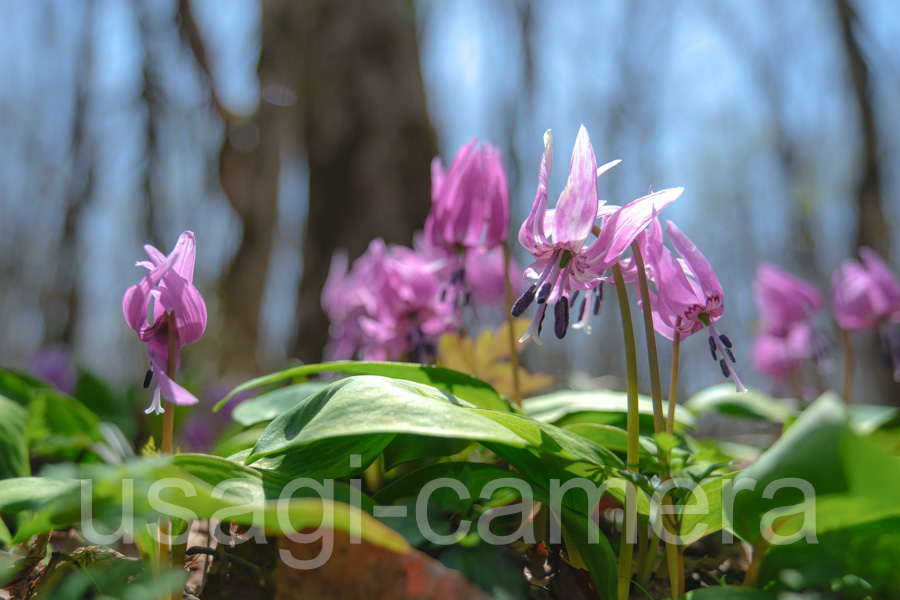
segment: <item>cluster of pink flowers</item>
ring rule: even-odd
[[[760,315],[760,328],[754,343],[753,360],[755,369],[779,382],[787,382],[801,375],[806,363],[812,358],[822,364],[828,357],[826,338],[812,323],[813,316],[824,306],[823,296],[813,285],[774,265],[763,263],[758,266],[754,290],[756,302]],[[862,260],[847,259],[832,277],[831,299],[834,318],[840,329],[847,331],[866,331],[879,333],[887,362],[892,366],[894,378],[900,382],[900,330],[897,326],[900,321],[900,281],[888,265],[872,249],[864,247],[858,251]]]
[[[322,305],[331,322],[329,343],[325,351],[326,359],[398,360],[410,355],[421,362],[429,362],[434,357],[437,339],[441,334],[459,328],[462,308],[473,302],[480,306],[501,304],[505,296],[503,244],[509,232],[509,197],[506,174],[499,150],[487,144],[480,146],[473,140],[460,149],[450,167],[445,170],[439,157],[432,162],[432,207],[423,231],[415,236],[414,249],[385,243],[380,239],[374,240],[364,254],[350,267],[345,253],[336,253],[322,296]]]
[[[650,307],[656,331],[672,340],[677,333],[681,339],[701,330],[708,330],[711,350],[724,375],[732,377],[740,391],[745,389],[732,366],[735,359],[730,339],[717,333],[714,323],[724,312],[722,288],[708,261],[687,237],[670,221],[666,228],[670,239],[680,258],[665,246],[657,214],[681,196],[684,188],[672,188],[649,194],[622,206],[611,206],[598,198],[597,177],[620,162],[615,160],[598,168],[587,131],[581,126],[575,143],[568,180],[553,210],[547,207],[548,185],[552,164],[552,135],[549,130],[544,137],[545,148],[540,167],[537,194],[530,213],[519,232],[519,241],[536,259],[524,272],[534,282],[512,307],[513,316],[522,315],[535,300],[538,305],[530,328],[521,341],[531,338],[539,343],[547,306],[554,305],[554,334],[561,339],[566,335],[570,322],[570,308],[577,305],[576,326],[590,333],[589,315],[599,313],[603,284],[614,282],[608,271],[616,264],[622,265],[625,283],[638,282],[637,261],[622,256],[636,240],[645,259],[646,278],[652,286]]]
[[[408,357],[430,363],[440,334],[460,328],[463,306],[503,304],[506,272],[503,247],[509,232],[509,191],[500,151],[473,140],[462,147],[447,170],[437,157],[432,164],[432,208],[423,231],[416,235],[414,249],[373,240],[367,251],[350,266],[346,253],[335,254],[321,300],[331,323],[326,359],[398,360]],[[724,293],[715,272],[703,254],[670,220],[664,228],[674,250],[667,248],[658,213],[681,196],[682,187],[653,192],[620,207],[599,199],[597,178],[620,161],[612,161],[598,168],[588,133],[582,125],[575,141],[568,180],[553,209],[548,208],[548,188],[553,156],[551,131],[545,133],[536,194],[530,213],[518,232],[519,241],[535,260],[523,272],[530,285],[510,309],[516,318],[537,303],[532,323],[520,342],[532,339],[538,344],[547,308],[553,306],[555,336],[563,338],[570,327],[570,311],[577,306],[574,327],[590,333],[589,317],[600,310],[604,283],[615,283],[609,271],[618,264],[625,284],[635,285],[644,274],[650,288],[649,301],[655,331],[670,339],[683,339],[701,330],[707,333],[711,355],[740,391],[746,391],[734,369],[735,357],[730,339],[717,331],[715,324],[724,313]],[[163,413],[162,396],[177,404],[196,404],[196,397],[173,381],[181,347],[199,340],[208,320],[204,300],[192,283],[196,248],[193,232],[184,232],[168,257],[152,246],[144,246],[149,260],[136,263],[149,273],[124,293],[123,310],[127,322],[147,345],[151,368],[144,383],[147,388],[155,374],[157,383],[149,412]],[[773,265],[761,264],[754,289],[762,325],[752,353],[756,368],[776,380],[790,380],[809,358],[823,358],[825,343],[810,321],[823,304],[822,295],[810,284]],[[900,281],[871,248],[860,249],[861,262],[847,259],[832,279],[832,304],[837,324],[846,331],[877,331],[900,382]],[[637,247],[644,259],[644,273],[639,273],[636,257],[624,257],[629,247]]]

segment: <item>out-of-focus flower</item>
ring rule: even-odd
[[[505,305],[505,287],[504,283],[505,271],[503,261],[504,253],[501,245],[489,250],[483,248],[475,247],[449,257],[444,249],[430,244],[420,231],[414,238],[414,247],[417,254],[424,259],[435,273],[442,285],[440,300],[456,305],[461,298],[463,305],[490,306]],[[513,294],[521,293],[521,283],[518,277],[511,278]],[[510,257],[510,274],[519,272],[520,268],[514,258]],[[456,300],[448,295],[454,290],[463,297]],[[445,282],[449,282],[449,289]]]
[[[464,305],[484,291],[477,286],[486,282],[474,279],[478,274],[472,268],[481,268],[473,254],[483,257],[500,246],[508,238],[509,224],[509,196],[507,178],[500,151],[489,144],[477,146],[477,139],[473,139],[459,150],[450,167],[445,171],[439,156],[432,161],[432,208],[426,220],[424,231],[416,243],[416,250],[440,264],[439,275],[445,286],[441,293],[457,306]]]
[[[180,363],[179,351],[181,347],[199,340],[207,325],[207,312],[203,298],[192,284],[196,250],[194,233],[187,231],[181,234],[173,251],[167,256],[154,247],[147,244],[144,248],[150,261],[139,261],[136,265],[150,270],[139,283],[126,289],[123,299],[123,310],[127,323],[147,345],[152,370],[157,382],[152,403],[146,412],[164,413],[161,397],[180,405],[195,404],[198,399],[172,380],[173,373],[168,373],[170,329],[174,328],[174,339],[175,351],[174,364],[176,372]]]
[[[536,259],[526,270],[526,276],[536,281],[516,302],[512,310],[513,316],[521,316],[535,299],[539,303],[532,325],[520,341],[533,337],[538,344],[547,304],[554,304],[555,334],[563,338],[569,325],[569,307],[575,293],[581,291],[590,292],[584,306],[591,304],[590,297],[607,270],[617,261],[654,214],[678,198],[683,190],[679,188],[654,193],[634,201],[623,207],[607,205],[598,198],[597,177],[619,163],[615,160],[597,169],[595,157],[586,129],[582,126],[579,130],[572,156],[568,181],[557,202],[555,209],[547,209],[547,187],[552,166],[552,133],[548,130],[544,136],[545,149],[541,162],[537,192],[530,214],[519,230],[519,241]],[[598,219],[602,219],[601,233],[591,244],[584,246]]]
[[[74,366],[72,362],[70,353],[63,347],[57,346],[55,347],[45,348],[36,353],[32,359],[30,367],[31,371],[43,379],[51,383],[59,390],[67,394],[74,393],[76,385],[76,375]]]
[[[651,295],[651,305],[656,331],[672,339],[676,330],[682,339],[700,330],[707,329],[710,334],[708,340],[712,357],[718,362],[724,376],[732,378],[738,390],[742,392],[746,390],[732,366],[735,361],[731,340],[717,332],[714,324],[724,312],[724,293],[716,275],[706,258],[687,237],[669,220],[666,224],[666,231],[673,246],[680,256],[680,260],[662,244],[661,230],[655,218],[647,232],[644,244],[648,274],[656,288],[656,293]]]
[[[754,342],[752,353],[753,364],[758,371],[778,380],[785,381],[803,370],[806,361],[810,359],[826,359],[825,348],[820,336],[809,320],[824,305],[823,297],[812,284],[793,275],[784,269],[768,263],[760,263],[757,268],[757,275],[754,285],[755,300],[761,316],[760,332]]]
[[[890,268],[872,249],[863,247],[859,251],[863,263],[850,259],[846,260],[833,278],[832,293],[832,301],[835,319],[842,329],[876,331],[881,323],[886,321],[895,323],[900,322],[900,282]]]
[[[332,269],[322,295],[323,308],[331,320],[330,341],[325,357],[330,360],[346,359],[355,355],[364,360],[397,360],[412,351],[421,361],[434,356],[437,336],[456,327],[453,308],[449,303],[439,301],[441,286],[433,264],[409,248],[385,245],[381,238],[372,241],[367,251],[354,264],[350,271],[346,271],[346,258],[338,256],[333,260]]]
[[[454,252],[462,248],[475,248],[492,249],[507,238],[509,227],[509,196],[507,178],[500,151],[489,144],[477,146],[477,139],[473,139],[458,151],[448,170],[444,171],[440,157],[435,157],[432,163],[432,209],[426,220],[424,234],[429,244]]]
[[[893,376],[896,381],[900,381],[900,332],[896,326],[900,321],[900,281],[889,265],[880,258],[874,250],[864,247],[858,250],[863,263],[847,259],[832,279],[832,302],[835,319],[842,329],[850,331],[876,331],[880,334],[886,357],[893,365]]]
[[[753,286],[756,303],[761,316],[764,329],[776,335],[786,336],[795,323],[808,320],[811,315],[822,308],[824,302],[821,293],[810,283],[793,275],[780,267],[769,263],[760,263],[757,268],[757,275]]]

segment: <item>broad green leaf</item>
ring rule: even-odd
[[[31,452],[40,456],[72,461],[79,460],[95,443],[103,441],[103,437],[99,430],[100,420],[98,416],[76,399],[53,390],[35,391],[29,402],[27,434]]]
[[[364,511],[341,502],[294,494],[289,502],[266,501],[259,493],[251,500],[254,482],[242,468],[225,465],[217,459],[207,461],[196,456],[184,459],[184,464],[189,465],[212,480],[232,474],[241,475],[237,478],[246,492],[215,494],[213,485],[173,465],[171,457],[139,460],[120,467],[104,465],[84,465],[75,473],[82,482],[58,481],[41,478],[30,478],[0,481],[0,505],[5,512],[12,504],[19,510],[29,507],[19,499],[17,504],[8,498],[19,493],[31,494],[31,500],[42,502],[31,519],[23,523],[17,531],[13,542],[17,543],[39,533],[79,524],[83,513],[81,499],[83,481],[90,480],[92,490],[92,505],[85,508],[92,517],[91,524],[107,523],[112,529],[119,528],[123,514],[123,498],[130,498],[136,525],[154,523],[159,514],[150,503],[150,488],[159,481],[164,484],[158,491],[158,498],[164,503],[185,509],[198,518],[225,518],[229,521],[246,525],[262,525],[266,530],[279,534],[324,526],[349,532],[369,541],[395,551],[402,552],[409,548],[401,536],[375,520]],[[56,489],[53,498],[47,499],[55,485]]]
[[[832,591],[828,597],[847,598],[900,598],[900,554],[897,550],[900,545],[900,518],[895,517],[818,534],[816,544],[797,543],[770,547],[763,560],[759,573],[758,584],[774,592],[799,592],[807,589]]]
[[[11,543],[12,537],[5,523],[0,518],[0,544],[7,546]]]
[[[627,397],[624,392],[604,391],[589,391],[585,392],[561,391],[525,399],[522,408],[528,414],[541,421],[563,425],[578,422],[591,422],[618,426],[624,424],[627,411]],[[653,430],[652,424],[653,408],[652,400],[646,396],[639,396],[639,410],[641,417],[642,432],[649,424],[649,432]],[[691,413],[679,405],[674,416],[678,428],[694,428],[695,421]],[[585,417],[578,417],[583,413]]]
[[[740,417],[782,424],[796,415],[797,411],[784,400],[779,400],[756,390],[750,390],[745,393],[737,392],[733,384],[723,383],[705,389],[694,395],[685,403],[685,407],[696,415],[700,415],[712,413],[735,417]]]
[[[624,464],[614,453],[580,436],[555,426],[524,415],[476,409],[476,412],[503,425],[510,431],[544,453],[550,453],[564,458],[585,461],[599,466],[624,468]]]
[[[736,472],[721,477],[717,477],[703,481],[699,487],[707,501],[707,509],[696,514],[690,513],[683,515],[680,527],[680,533],[685,544],[691,544],[707,535],[720,531],[729,524],[723,509],[723,485],[735,478]],[[695,499],[701,492],[697,491],[694,495]]]
[[[753,464],[734,478],[733,528],[742,538],[755,543],[761,536],[760,526],[763,515],[774,509],[800,505],[805,497],[801,486],[811,486],[817,500],[828,494],[846,492],[849,485],[841,460],[841,444],[847,435],[852,435],[846,420],[846,415],[842,402],[833,394],[825,394],[806,409],[782,437]],[[763,497],[768,485],[773,485],[768,498]],[[746,485],[753,489],[740,489]]]
[[[476,409],[470,404],[431,386],[377,376],[356,376],[335,382],[316,394],[298,403],[294,408],[275,419],[265,429],[248,460],[250,464],[262,456],[281,453],[290,448],[333,438],[403,433],[448,438],[490,441],[522,446],[527,442],[488,416],[500,412]],[[327,445],[320,448],[322,452],[327,452]]]
[[[24,407],[10,399],[0,396],[0,479],[15,477],[25,477],[30,475],[30,468],[28,446],[26,436],[26,426],[28,418],[28,412]]]
[[[394,438],[396,434],[382,433],[365,434],[322,439],[297,446],[292,446],[281,452],[264,456],[251,462],[254,468],[288,479],[294,479],[304,477],[315,479],[338,478],[359,474],[377,458]]]
[[[227,457],[242,451],[252,449],[256,444],[263,431],[263,426],[257,426],[228,435],[224,435],[210,451],[211,454],[222,457]]]
[[[11,514],[26,510],[33,510],[78,487],[78,482],[73,480],[64,480],[39,477],[20,477],[0,481],[0,512]]]
[[[494,410],[511,411],[511,407],[490,384],[465,374],[442,367],[421,365],[416,363],[370,362],[347,361],[298,366],[251,380],[237,387],[214,407],[214,411],[218,410],[235,395],[250,389],[323,372],[339,372],[352,375],[373,375],[426,384],[448,392],[477,406]]]
[[[482,492],[486,485],[496,480],[505,478],[523,481],[522,477],[509,470],[483,463],[458,462],[460,463],[440,463],[421,468],[390,483],[373,496],[373,500],[380,505],[389,505],[405,498],[417,497],[425,485],[439,479],[451,479],[464,485],[470,499],[482,498]],[[459,502],[460,498],[452,489],[443,486],[434,490],[432,497],[444,496],[451,502]]]
[[[561,517],[562,526],[567,538],[575,545],[581,558],[587,567],[593,583],[601,598],[610,600],[616,597],[618,576],[617,560],[608,541],[598,527],[594,520],[566,506],[562,506]],[[600,543],[592,543],[591,536],[592,532]]]
[[[23,372],[0,369],[0,395],[12,400],[17,403],[23,406],[27,406],[28,402],[33,396],[36,390],[54,390],[53,386],[50,384]]]
[[[286,412],[301,401],[318,392],[328,385],[327,382],[317,382],[306,382],[273,391],[266,394],[245,400],[236,406],[232,413],[232,419],[241,425],[248,426],[269,421]]]
[[[883,427],[887,427],[896,426],[900,417],[900,409],[894,406],[875,405],[867,404],[853,404],[848,408],[850,424],[857,433],[861,435],[866,435]]]
[[[425,436],[406,434],[396,434],[393,439],[384,449],[384,469],[388,470],[403,463],[418,459],[450,456],[460,453],[472,444],[473,440],[461,439],[436,438]]]
[[[173,464],[213,487],[221,485],[223,490],[232,495],[248,500],[255,498],[257,494],[261,494],[268,500],[278,499],[290,492],[290,497],[319,497],[312,488],[306,487],[285,491],[286,487],[297,477],[286,476],[274,470],[265,470],[247,466],[219,457],[201,454],[179,454],[171,456]],[[333,493],[325,498],[351,504],[352,497],[349,484],[339,481],[332,482]],[[368,513],[372,513],[372,502],[366,495],[356,494],[360,501],[360,507]]]

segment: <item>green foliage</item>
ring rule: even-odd
[[[490,384],[463,373],[442,367],[424,365],[413,363],[344,361],[338,362],[298,366],[269,375],[253,379],[237,387],[216,405],[214,411],[218,410],[237,394],[258,387],[282,382],[318,373],[338,372],[354,375],[373,375],[426,384],[445,391],[478,407],[507,411],[513,410],[508,402],[502,398]]]
[[[693,396],[684,404],[695,415],[713,413],[728,416],[739,417],[781,424],[796,415],[796,410],[786,404],[786,401],[776,399],[756,390],[750,390],[745,393],[736,392],[734,385],[730,383],[724,383],[704,389]]]
[[[103,441],[103,436],[100,430],[100,418],[80,401],[57,390],[48,384],[28,375],[0,370],[0,394],[27,410],[27,422],[23,424],[14,419],[12,406],[0,407],[17,425],[19,435],[24,432],[30,454],[47,460],[77,461],[99,461],[93,449],[94,445]]]
[[[287,411],[306,398],[322,390],[328,384],[324,382],[305,382],[280,389],[243,401],[235,407],[232,413],[232,419],[244,426],[249,426],[270,421]]]
[[[84,515],[91,515],[90,525],[105,534],[122,528],[132,537],[141,537],[164,514],[177,517],[204,518],[226,518],[231,522],[247,525],[259,525],[272,532],[297,531],[322,525],[360,535],[363,539],[396,551],[403,551],[407,546],[403,538],[376,521],[364,511],[342,502],[299,492],[280,505],[265,498],[265,477],[218,458],[194,455],[181,458],[169,457],[136,460],[123,466],[91,465],[60,469],[55,478],[20,478],[0,481],[0,511],[9,514],[25,513],[26,518],[15,533],[13,542],[17,543],[44,532],[80,524]],[[82,495],[88,491],[89,484],[91,503],[88,508],[82,504]],[[229,484],[221,490],[215,487],[225,480]],[[151,488],[157,501],[151,500]],[[133,519],[123,518],[130,513]]]
[[[10,399],[0,396],[0,479],[15,477],[22,477],[30,475],[30,470],[27,441],[25,433],[28,413],[26,409]]]
[[[299,401],[292,409],[273,420],[264,431],[248,459],[251,463],[258,458],[326,439],[362,436],[355,444],[359,453],[371,460],[384,449],[397,432],[446,438],[492,441],[521,446],[527,443],[506,428],[481,414],[470,404],[432,386],[375,376],[357,376],[335,382],[316,394]],[[323,446],[318,449],[323,452],[328,448]]]
[[[523,411],[541,421],[562,426],[578,423],[586,423],[611,425],[622,429],[626,429],[627,397],[624,392],[604,391],[589,391],[583,392],[562,391],[529,398],[523,401]],[[653,434],[653,406],[650,397],[640,395],[639,400],[640,426],[642,435],[649,436]],[[693,428],[696,421],[690,412],[679,406],[676,410],[675,422],[677,432]]]

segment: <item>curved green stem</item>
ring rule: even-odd
[[[627,468],[634,473],[638,473],[639,437],[638,380],[636,350],[630,306],[627,290],[621,269],[617,263],[612,268],[623,327],[623,334],[625,346],[626,364],[627,414],[627,437],[626,456]]]
[[[654,429],[655,433],[662,433],[665,429],[665,418],[663,412],[658,356],[650,300],[649,288],[643,258],[639,245],[636,240],[632,245],[632,253],[636,264],[642,307],[649,365],[651,389],[651,394],[653,405]]]
[[[639,448],[639,434],[638,380],[636,351],[629,298],[620,266],[616,263],[612,268],[622,321],[626,358],[627,408],[627,429],[626,462],[628,470],[636,474],[638,470]],[[618,600],[627,600],[629,596],[633,554],[634,552],[633,532],[627,529],[630,522],[627,511],[635,505],[634,499],[628,498],[629,494],[636,494],[636,488],[630,484],[626,489],[625,517],[620,546],[618,576]]]
[[[680,355],[680,333],[677,328],[681,323],[681,317],[678,317],[676,324],[676,330],[674,334],[673,345],[673,352],[668,404],[666,431],[671,436],[674,432],[674,422],[677,403],[677,396]]]

